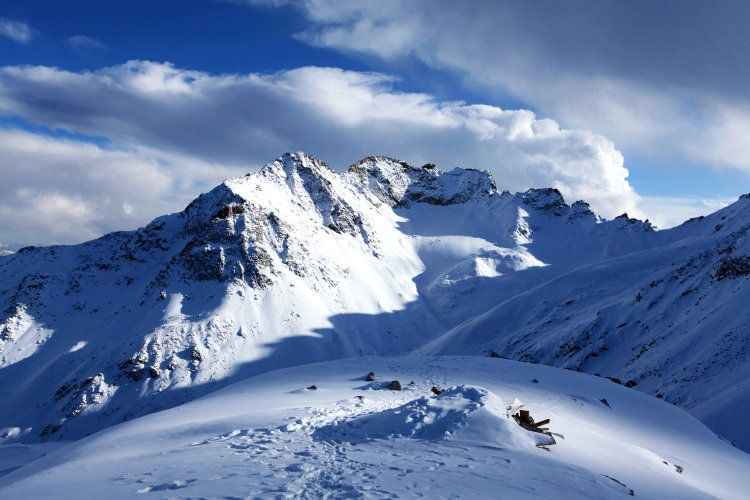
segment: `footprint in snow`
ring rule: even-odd
[[[163,483],[154,485],[150,485],[143,488],[137,491],[139,494],[162,491],[175,490],[185,488],[198,480],[193,478],[194,479],[181,480],[177,480],[167,483]]]

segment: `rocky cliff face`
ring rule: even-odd
[[[632,378],[645,389],[689,406],[689,384],[675,382],[685,370],[716,363],[718,353],[741,349],[744,313],[733,309],[740,319],[715,332],[722,309],[713,295],[741,297],[747,271],[743,207],[670,231],[654,231],[650,224],[625,217],[609,221],[598,218],[582,200],[569,205],[555,189],[534,189],[518,194],[499,192],[487,172],[465,169],[442,171],[433,165],[418,167],[386,157],[367,157],[343,172],[334,172],[318,159],[298,153],[285,155],[253,174],[229,180],[197,198],[180,213],[165,215],[136,231],[114,233],[81,245],[23,249],[0,260],[0,437],[25,440],[74,438],[127,419],[186,401],[244,376],[285,366],[366,354],[399,354],[422,348],[483,354],[490,349],[512,357]],[[690,355],[691,363],[674,363],[686,345],[664,340],[679,335],[683,316],[696,324],[689,331],[716,349]],[[745,355],[733,357],[735,370],[745,370]],[[702,380],[722,374],[712,367]],[[662,384],[650,384],[647,377],[660,377]]]

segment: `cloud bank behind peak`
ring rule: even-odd
[[[94,71],[73,72],[46,66],[16,66],[0,68],[0,112],[49,129],[106,138],[108,145],[41,135],[35,131],[5,130],[0,134],[0,156],[10,160],[0,163],[0,175],[7,180],[0,189],[3,216],[20,222],[0,230],[0,243],[76,242],[107,231],[141,224],[165,211],[178,210],[201,190],[206,190],[225,177],[251,171],[285,151],[307,150],[341,169],[368,154],[385,154],[418,164],[432,162],[447,168],[457,166],[487,169],[495,175],[499,188],[518,190],[541,186],[558,187],[568,200],[586,199],[605,217],[625,212],[638,214],[638,197],[629,182],[622,155],[608,139],[587,131],[562,129],[554,120],[540,119],[530,111],[439,100],[428,94],[398,91],[396,79],[388,75],[321,67],[304,67],[272,74],[212,74],[149,61],[134,61]],[[57,224],[49,231],[50,218],[23,217],[35,210],[69,215],[77,224]]]

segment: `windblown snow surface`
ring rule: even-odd
[[[739,449],[750,450],[750,435],[742,417],[750,411],[750,294],[750,195],[716,213],[665,231],[624,215],[609,221],[596,216],[582,200],[568,205],[556,189],[536,189],[514,194],[499,191],[488,173],[470,169],[441,170],[382,157],[367,157],[341,173],[303,153],[287,154],[253,174],[229,180],[195,199],[183,212],[161,216],[137,231],[113,233],[80,245],[22,249],[0,261],[0,494],[66,494],[90,482],[108,495],[214,496],[285,495],[325,496],[340,487],[338,496],[492,495],[507,487],[508,497],[596,498],[633,492],[658,498],[656,484],[675,497],[747,495],[736,479],[746,457],[676,408],[685,409]],[[507,418],[505,406],[517,396],[567,437],[545,452]],[[400,393],[363,389],[349,369],[368,367],[414,380],[416,385]],[[485,457],[473,470],[441,457],[455,472],[425,464],[431,449],[444,457]],[[572,381],[570,390],[555,384],[529,386],[510,371],[543,370],[546,380]],[[426,387],[437,380],[455,387],[436,400],[427,398]],[[348,358],[360,359],[283,372],[273,370]],[[499,357],[549,365],[567,370],[512,364]],[[283,430],[281,419],[301,419],[298,430]],[[388,448],[403,449],[403,461],[389,458]],[[629,408],[603,403],[623,396]],[[183,440],[206,440],[204,445],[185,448]],[[423,464],[402,478],[407,462]],[[318,391],[294,391],[323,380]],[[503,468],[504,456],[522,468]],[[662,464],[643,473],[639,463]],[[408,355],[402,362],[373,359]],[[474,443],[467,448],[451,448],[458,441]],[[215,437],[199,437],[215,427]],[[350,450],[366,450],[358,459]],[[364,401],[351,400],[364,390]]]
[[[364,358],[292,368],[257,376],[187,404],[125,423],[68,445],[0,479],[0,491],[4,498],[75,498],[97,496],[111,498],[244,498],[251,497],[346,498],[455,498],[459,497],[584,499],[627,498],[746,498],[750,457],[721,440],[682,410],[643,394],[585,374],[499,359],[468,357]],[[536,446],[541,435],[524,430],[507,417],[506,407],[520,400],[536,415],[550,418],[557,443],[545,450]],[[389,391],[382,386],[395,378],[404,383],[403,391]],[[365,370],[374,370],[378,379],[370,384],[363,379]],[[429,390],[434,384],[446,389],[436,397]]]

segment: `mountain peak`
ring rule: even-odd
[[[521,194],[523,201],[528,205],[537,209],[547,211],[551,211],[556,213],[568,208],[568,206],[559,190],[555,188],[531,188]]]
[[[261,169],[261,173],[266,175],[271,174],[284,179],[291,179],[301,176],[327,177],[333,175],[333,171],[329,168],[325,162],[303,151],[286,152],[274,161],[268,164]]]
[[[472,169],[457,168],[447,171],[443,171],[433,164],[429,163],[417,168],[406,162],[383,156],[368,156],[350,167],[348,173],[356,177],[362,185],[370,189],[382,200],[394,206],[408,206],[412,203],[424,203],[436,205],[451,205],[465,202],[495,193],[496,189],[494,180],[489,172]]]

